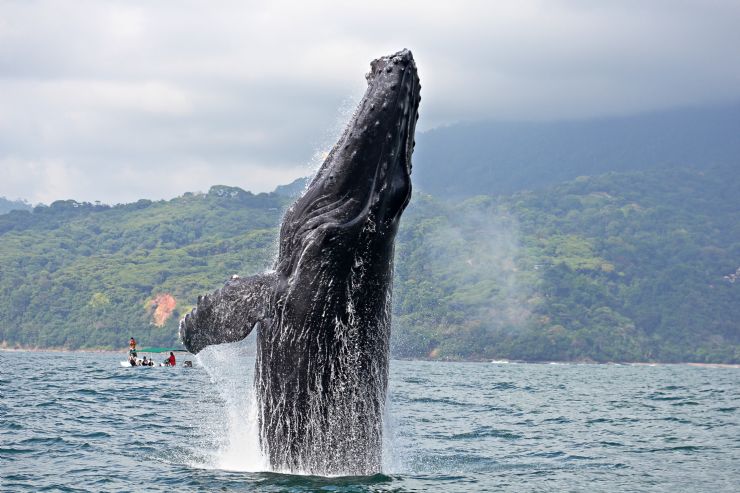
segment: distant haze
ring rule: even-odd
[[[740,3],[735,0],[574,1],[472,1],[438,2],[406,1],[342,2],[42,1],[0,3],[0,196],[43,202],[69,198],[110,203],[165,198],[223,183],[262,192],[306,174],[332,143],[364,89],[369,60],[408,46],[416,55],[422,82],[421,131],[462,121],[485,120],[543,121],[633,114],[659,109],[740,101]]]

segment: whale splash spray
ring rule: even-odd
[[[211,396],[218,402],[218,417],[202,421],[200,428],[201,433],[208,435],[212,446],[203,465],[213,468],[234,471],[251,472],[270,471],[269,464],[259,445],[259,426],[257,412],[257,402],[253,379],[253,366],[243,364],[247,354],[253,351],[253,341],[242,341],[237,343],[221,345],[207,349],[196,356],[196,361],[208,374],[215,395]]]

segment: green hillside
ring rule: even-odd
[[[112,207],[65,201],[54,202],[50,207],[36,207],[33,212],[14,212],[0,217],[0,339],[11,346],[118,347],[133,334],[146,345],[170,345],[175,341],[177,322],[180,316],[192,307],[198,295],[212,290],[233,273],[255,272],[267,265],[272,255],[276,226],[285,202],[275,195],[255,195],[232,187],[213,187],[208,194],[190,194],[165,202],[140,201],[134,204]]]
[[[403,218],[398,240],[394,297],[394,352],[396,356],[462,359],[509,358],[535,360],[658,361],[740,362],[740,282],[734,282],[740,259],[740,204],[735,169],[728,167],[699,171],[688,169],[657,170],[582,177],[554,187],[502,196],[477,196],[456,203],[417,193]],[[5,346],[121,347],[132,334],[145,345],[174,344],[178,318],[193,306],[198,294],[213,290],[232,274],[252,274],[270,266],[275,253],[277,225],[289,198],[281,194],[252,194],[236,188],[215,187],[207,194],[187,194],[172,200],[110,207],[66,201],[0,216],[0,340]]]
[[[397,355],[431,354],[440,357],[507,358],[536,360],[657,361],[740,362],[740,282],[735,283],[735,275],[740,276],[740,200],[735,169],[727,168],[702,171],[684,170],[639,172],[586,177],[545,190],[497,198],[478,196],[452,206],[419,196],[405,220],[398,247],[395,329]]]

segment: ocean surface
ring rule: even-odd
[[[0,352],[0,490],[4,492],[43,491],[220,491],[363,492],[367,491],[532,492],[596,491],[601,492],[740,492],[740,369],[678,366],[392,362],[384,472],[370,477],[317,477],[268,473],[257,447],[250,380],[254,362],[239,344],[210,348],[193,360],[194,368],[125,368],[119,365],[125,354]]]

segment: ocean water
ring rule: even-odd
[[[735,492],[740,490],[740,369],[679,366],[652,366],[393,362],[383,472],[371,477],[314,477],[269,473],[257,447],[250,380],[254,362],[239,345],[210,348],[194,360],[194,368],[124,368],[119,365],[125,354],[0,352],[0,491],[291,491],[362,492],[366,491],[535,492],[595,491],[602,492]]]

